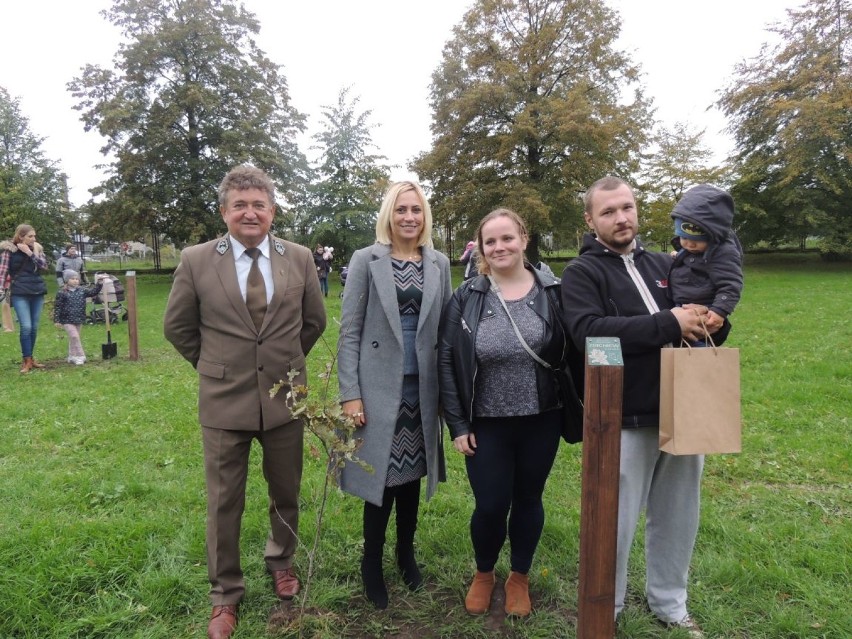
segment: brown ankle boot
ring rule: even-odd
[[[493,570],[489,572],[483,572],[477,571],[469,589],[465,601],[465,607],[468,613],[477,615],[487,613],[490,607],[492,594],[495,584],[495,575]]]
[[[33,356],[31,359],[32,368],[35,369],[42,369],[46,368],[46,366],[37,361],[36,361]]]
[[[33,362],[32,357],[24,357],[22,361],[22,366],[20,370],[20,374],[25,374],[31,371],[33,367]]]
[[[505,611],[507,615],[522,616],[530,615],[531,605],[529,594],[529,580],[528,575],[519,573],[512,571],[505,584]]]

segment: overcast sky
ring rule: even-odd
[[[428,87],[446,42],[472,2],[468,0],[245,0],[244,4],[262,22],[258,43],[273,62],[283,65],[294,105],[309,116],[309,124],[316,130],[320,121],[320,106],[334,104],[340,89],[349,85],[361,99],[360,108],[372,110],[373,138],[381,154],[400,167],[393,172],[395,180],[408,176],[404,168],[413,156],[430,147]],[[762,43],[772,38],[765,26],[786,19],[785,9],[799,6],[803,0],[606,0],[622,17],[621,45],[641,65],[648,94],[654,98],[658,119],[669,125],[682,120],[696,129],[706,129],[705,140],[721,160],[731,147],[723,116],[712,107],[718,92],[730,81],[735,63],[758,54]],[[94,166],[104,160],[99,150],[104,142],[96,132],[85,133],[65,84],[87,63],[110,66],[119,41],[118,31],[98,14],[112,3],[107,0],[28,0],[3,3],[0,42],[0,83],[20,104],[34,134],[46,138],[43,147],[47,157],[58,161],[68,175],[72,205],[82,205],[103,176]]]

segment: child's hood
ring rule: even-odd
[[[699,184],[687,190],[675,206],[670,215],[674,218],[681,218],[697,225],[703,229],[713,238],[714,242],[718,243],[730,236],[734,214],[734,203],[730,194],[722,189],[709,184]]]

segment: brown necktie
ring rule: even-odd
[[[246,297],[246,304],[251,317],[256,328],[259,331],[263,321],[267,306],[267,299],[265,283],[258,264],[258,259],[261,253],[259,248],[248,248],[244,251],[252,258],[252,264],[247,278]]]

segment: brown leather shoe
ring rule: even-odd
[[[490,608],[492,595],[495,584],[495,574],[493,570],[489,572],[483,572],[477,571],[474,577],[465,599],[465,607],[468,613],[474,615],[484,614],[488,612]]]
[[[22,366],[20,370],[20,374],[27,374],[32,370],[33,366],[33,362],[32,357],[24,357],[22,361]]]
[[[228,639],[233,633],[237,623],[237,607],[234,605],[222,605],[213,607],[210,621],[208,625],[208,639]]]
[[[512,571],[505,584],[505,604],[504,608],[507,615],[520,616],[526,616],[530,614],[531,610],[531,603],[529,595],[529,580],[528,575]]]
[[[300,583],[292,567],[281,570],[274,570],[270,571],[273,581],[273,588],[276,595],[279,599],[288,600],[297,595],[300,589]]]
[[[47,367],[43,364],[37,361],[33,358],[31,358],[31,360],[32,368],[37,369],[43,369]]]

